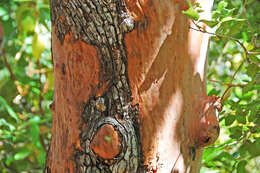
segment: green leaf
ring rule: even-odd
[[[17,160],[21,160],[25,158],[30,155],[31,151],[27,149],[25,149],[23,150],[18,152],[14,155],[14,159]]]
[[[258,71],[259,73],[260,68],[255,64],[249,64],[247,68],[247,72],[246,73],[250,76],[254,76]]]
[[[227,152],[223,151],[218,157],[219,160],[226,161],[233,160],[234,159],[232,155]]]
[[[250,155],[254,155],[255,151],[255,149],[254,144],[250,142],[251,143],[247,143],[246,145],[246,148],[248,151]]]
[[[12,165],[11,164],[14,160],[14,159],[13,155],[8,155],[10,156],[6,159],[5,164],[8,166]]]
[[[40,153],[42,154],[37,155],[37,159],[43,168],[44,164],[45,166],[46,154],[45,153]]]
[[[1,134],[0,138],[1,137],[3,139],[11,139],[13,137],[13,133],[11,131],[7,130],[0,130]]]
[[[239,98],[241,98],[243,94],[242,89],[243,88],[237,87],[234,88],[236,96]]]
[[[0,7],[0,16],[3,16],[7,14],[7,12],[4,8]]]
[[[243,28],[244,20],[245,19],[235,19],[230,28],[230,32],[227,34],[232,35],[239,33],[240,31],[241,33],[242,26]]]
[[[227,35],[229,31],[230,25],[230,23],[228,22],[221,22],[220,26],[216,29],[216,34],[223,35]]]
[[[256,157],[260,155],[260,147],[259,149],[260,142],[260,138],[256,138],[254,142],[247,142],[246,144],[246,148],[251,156]]]
[[[226,17],[222,19],[219,26],[216,30],[216,34],[225,35],[232,35],[237,33],[240,32],[242,26],[245,20],[243,19],[239,19],[230,17]]]
[[[189,7],[192,8],[192,4],[190,0],[186,0],[186,2],[187,2]],[[195,5],[196,5],[196,4],[195,3]]]
[[[53,88],[54,86],[54,77],[53,72],[51,72],[47,74],[47,78],[49,83],[49,88]]]
[[[11,124],[6,121],[6,120],[1,118],[0,121],[0,127],[5,125],[6,126],[12,131],[16,130],[15,129],[15,127]]]
[[[248,121],[251,122],[255,122],[259,116],[257,116],[257,111],[251,111],[248,117]]]
[[[229,126],[235,121],[236,117],[233,115],[228,115],[225,119],[225,125],[228,126]]]
[[[240,161],[237,165],[237,173],[246,173],[246,171],[245,167],[247,163],[247,161],[245,160]]]
[[[219,2],[218,5],[217,10],[220,11],[226,8],[228,4],[228,3],[223,0]]]
[[[204,156],[203,157],[205,158],[203,158],[205,162],[208,162],[213,160],[217,158],[223,151],[219,150],[215,151],[214,150],[210,152],[209,152]]]
[[[246,115],[242,115],[240,114],[241,115],[236,115],[236,119],[239,123],[246,124]]]
[[[254,88],[254,84],[255,83],[251,82],[249,83],[244,87],[242,88],[243,94],[245,94],[253,90]]]
[[[186,11],[182,11],[183,14],[187,16],[191,19],[197,21],[199,18],[199,13],[196,11],[191,7],[187,10]]]
[[[31,16],[26,16],[22,21],[21,25],[22,24],[23,31],[27,33],[28,32],[34,32],[35,24],[36,24],[35,19]]]
[[[37,143],[39,140],[40,132],[38,124],[34,123],[32,125],[31,123],[30,135],[32,142],[37,145]]]
[[[238,152],[234,152],[232,155],[233,158],[236,159],[240,157],[240,153]]]
[[[229,128],[230,134],[230,138],[237,139],[239,139],[242,135],[242,127],[238,126],[234,126],[234,127]]]
[[[197,7],[202,8],[199,2],[195,2],[194,5]]]
[[[41,54],[42,54],[45,48],[45,46],[42,39],[40,39],[38,34],[36,33],[35,33],[33,38],[32,45],[32,53],[33,55],[37,60],[41,58]]]
[[[260,127],[254,126],[255,127],[251,127],[250,130],[251,133],[260,133]]]
[[[221,91],[219,90],[217,90],[214,88],[208,92],[208,94],[209,96],[214,95],[219,95]]]
[[[254,48],[254,44],[253,46],[252,44],[248,42],[244,42],[244,44],[245,48],[249,51],[253,49]]]
[[[40,123],[41,122],[41,118],[39,116],[31,115],[34,116],[30,118],[29,123],[32,124]]]
[[[19,121],[18,117],[12,108],[12,107],[9,106],[5,99],[1,96],[0,97],[0,103],[2,103],[11,117],[13,118],[18,122]]]
[[[201,22],[212,28],[216,26],[219,22],[215,21],[207,20],[203,19],[198,21]]]

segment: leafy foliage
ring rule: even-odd
[[[50,46],[50,21],[48,0],[0,0],[0,35],[1,39],[0,54],[0,126],[0,172],[4,173],[9,172],[13,173],[18,172],[42,172],[45,160],[47,147],[50,139],[51,119],[51,113],[48,107],[51,101],[53,94],[53,79]]]

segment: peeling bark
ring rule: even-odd
[[[55,78],[55,91],[54,102],[51,107],[53,111],[53,125],[51,145],[47,158],[45,172],[82,172],[86,173],[99,172],[109,173],[132,172],[163,172],[198,172],[202,148],[212,142],[218,134],[218,123],[213,112],[217,109],[214,103],[217,99],[208,98],[205,93],[205,81],[204,77],[206,54],[202,49],[208,42],[208,38],[199,33],[189,30],[190,22],[180,11],[187,8],[185,1],[173,0],[158,1],[148,0],[51,0],[52,40],[52,49]],[[208,122],[215,122],[208,127]],[[212,0],[207,8],[211,8]],[[209,3],[201,0],[204,4]]]

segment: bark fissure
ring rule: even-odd
[[[82,132],[80,136],[81,140],[80,142],[82,150],[75,150],[75,159],[78,172],[86,173],[97,172],[140,172],[142,168],[142,156],[137,119],[139,112],[139,105],[131,105],[131,92],[127,69],[127,54],[124,42],[124,36],[127,32],[131,32],[134,28],[134,21],[128,16],[124,1],[120,0],[74,0],[70,1],[58,0],[51,2],[51,8],[52,24],[54,25],[56,34],[63,45],[66,35],[72,33],[75,39],[75,41],[79,39],[88,44],[94,45],[97,50],[100,64],[99,81],[98,87],[102,88],[106,84],[105,90],[101,96],[93,94],[85,105],[82,117],[84,123]],[[105,127],[107,124],[112,125],[119,135],[121,144],[119,153],[114,158],[108,159],[104,158],[91,147],[91,143],[100,129]]]

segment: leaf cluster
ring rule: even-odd
[[[242,173],[259,171],[260,145],[260,100],[259,96],[260,82],[260,44],[259,40],[260,16],[260,2],[251,0],[240,1],[240,0],[219,0],[215,2],[211,20],[200,19],[200,17],[194,23],[198,31],[212,36],[210,43],[208,68],[207,71],[207,80],[208,78],[207,89],[208,95],[215,95],[222,96],[223,109],[219,117],[221,128],[221,133],[217,142],[213,145],[205,149],[202,160],[203,166],[200,172],[233,172]],[[211,28],[211,32],[200,27],[201,22]]]
[[[48,107],[51,102],[53,94],[53,78],[50,45],[50,21],[48,0],[0,0],[0,35],[1,39],[0,54],[0,149],[1,153],[0,162],[0,172],[6,173],[31,172],[40,172],[43,168],[46,156],[47,147],[49,143],[51,135],[51,113]]]

